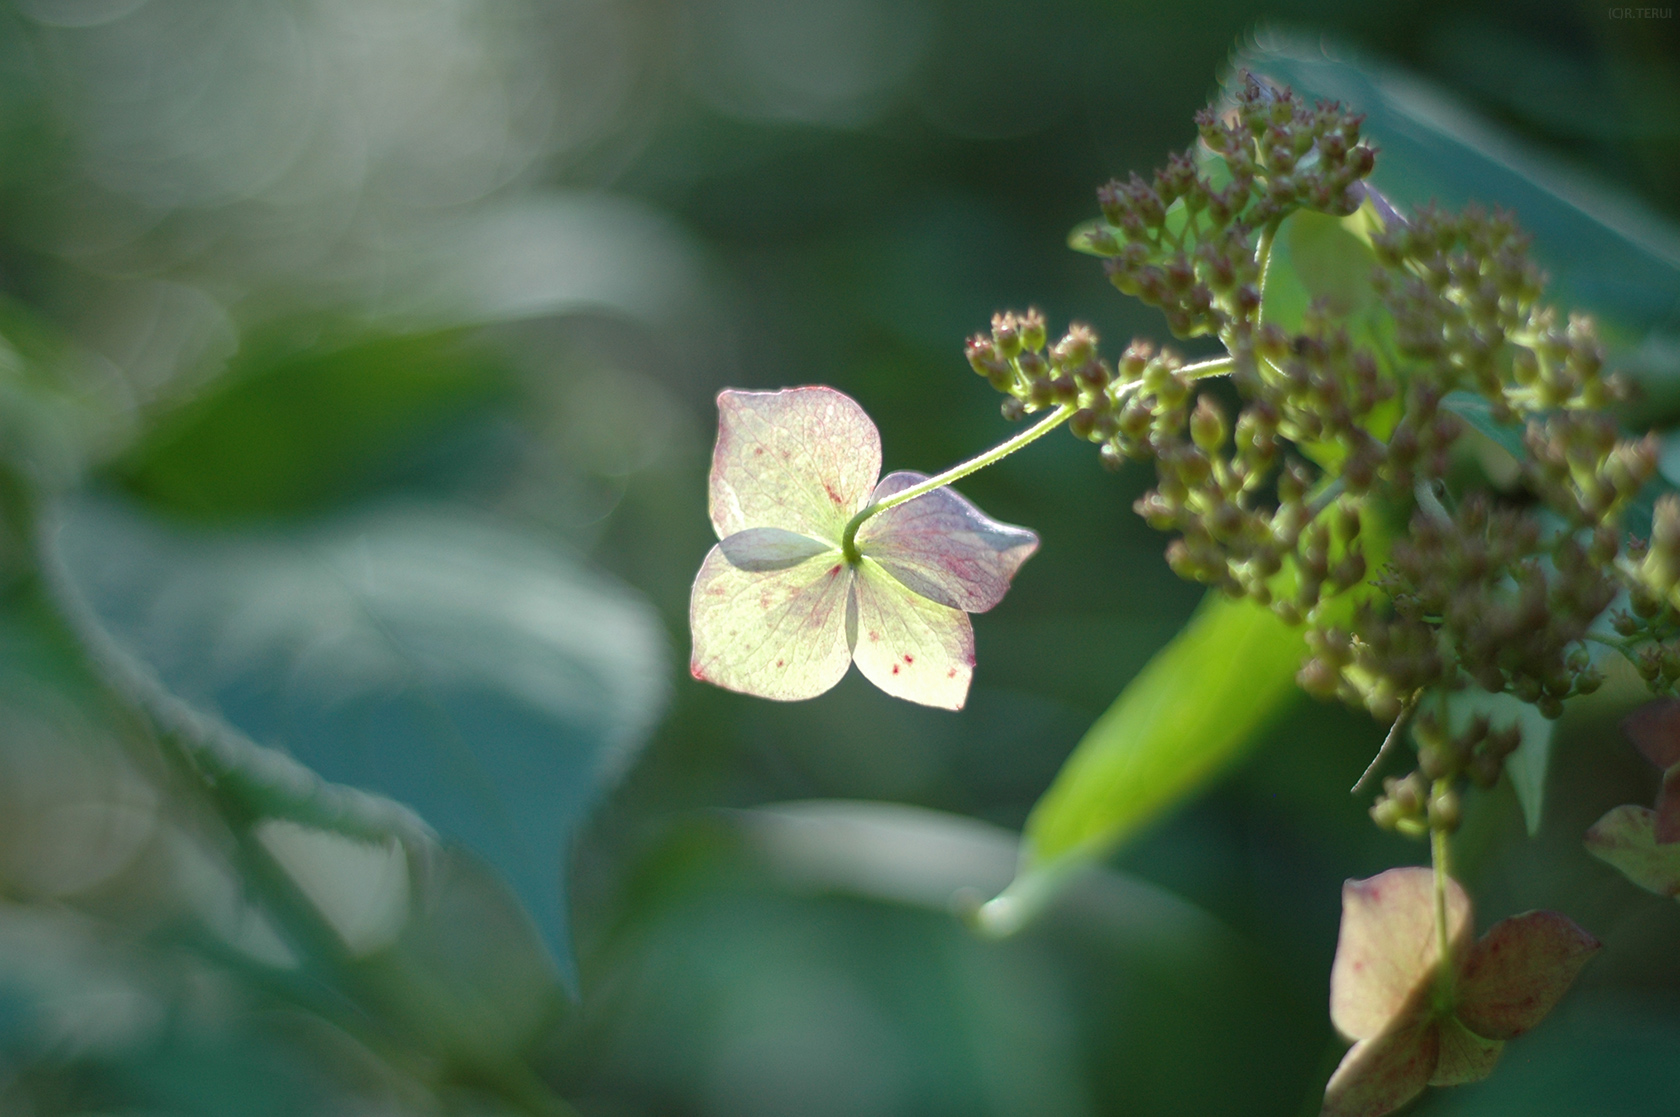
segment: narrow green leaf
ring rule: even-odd
[[[982,908],[982,926],[1005,935],[1026,919],[1059,880],[1078,867],[1106,855],[1130,835],[1232,764],[1255,739],[1260,726],[1297,693],[1294,678],[1306,648],[1302,636],[1261,606],[1212,593],[1186,627],[1152,659],[1085,736],[1026,821],[1023,871],[1003,894]]]

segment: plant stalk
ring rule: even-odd
[[[979,455],[898,493],[867,506],[855,515],[844,527],[841,546],[844,560],[855,565],[861,557],[856,544],[856,535],[861,525],[874,515],[954,483],[1004,458],[1047,434],[1069,418],[1077,408],[1072,404],[1061,404],[1033,426]]]

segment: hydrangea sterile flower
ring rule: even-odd
[[[947,486],[882,509],[855,526],[855,543],[847,548],[846,529],[861,512],[928,479],[920,473],[896,472],[877,482],[882,458],[877,427],[854,400],[828,387],[807,387],[770,392],[723,391],[718,397],[719,429],[710,478],[709,511],[719,542],[708,554],[694,583],[690,611],[693,677],[733,690],[777,700],[809,699],[834,687],[854,660],[864,676],[889,694],[923,704],[958,710],[965,703],[975,661],[970,612],[986,612],[1003,598],[1017,569],[1038,546],[1034,532],[992,520]]]
[[[1506,1041],[1534,1027],[1549,1013],[1601,944],[1571,921],[1555,912],[1533,911],[1500,921],[1474,942],[1470,900],[1458,883],[1448,879],[1444,897],[1449,979],[1442,981],[1441,935],[1436,923],[1434,880],[1429,868],[1396,868],[1366,880],[1349,880],[1344,887],[1342,924],[1331,976],[1331,1017],[1339,1032],[1354,1042],[1327,1085],[1322,1117],[1379,1117],[1399,1108],[1429,1085],[1457,1085],[1490,1075]]]
[[[1655,809],[1630,804],[1613,808],[1587,832],[1585,840],[1589,852],[1621,871],[1632,882],[1656,894],[1680,899],[1680,699],[1659,699],[1640,708],[1622,722],[1622,730],[1638,750],[1663,772]]]

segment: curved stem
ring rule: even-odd
[[[1400,732],[1417,703],[1418,698],[1415,694],[1400,710],[1377,753],[1351,789],[1350,793],[1357,795],[1377,769],[1399,737]]]
[[[1178,370],[1178,375],[1190,380],[1198,380],[1230,374],[1234,370],[1235,359],[1228,355],[1223,357],[1212,358],[1182,366]]]
[[[1263,309],[1263,299],[1269,272],[1269,268],[1274,242],[1281,223],[1281,218],[1274,218],[1264,226],[1258,238],[1255,258],[1258,269],[1258,281],[1257,285],[1262,297],[1262,310],[1257,310],[1255,322],[1259,326]]]
[[[846,562],[854,564],[861,558],[856,545],[856,534],[861,525],[874,515],[949,485],[1002,459],[1050,432],[1072,415],[1077,407],[1072,404],[1062,404],[1033,426],[976,457],[952,467],[937,475],[862,509],[845,526],[842,537],[842,552]]]

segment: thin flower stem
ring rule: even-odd
[[[1179,376],[1192,380],[1198,380],[1230,374],[1234,370],[1234,357],[1228,356],[1213,358],[1182,366],[1177,370]]]
[[[1447,886],[1449,878],[1449,833],[1443,826],[1435,825],[1430,829],[1434,892],[1434,916],[1439,962],[1436,981],[1437,1004],[1444,1008],[1453,1002],[1455,976],[1450,955],[1450,940],[1447,912]],[[1436,780],[1432,787],[1431,796],[1443,794],[1451,788],[1448,780]]]
[[[911,487],[864,508],[846,524],[842,538],[842,552],[846,562],[855,563],[861,559],[856,544],[856,534],[861,525],[874,515],[954,483],[1004,458],[1047,434],[1069,418],[1077,408],[1074,404],[1062,404],[1033,426],[985,452]]]
[[[1258,239],[1255,258],[1258,269],[1258,287],[1263,299],[1269,272],[1269,267],[1275,238],[1282,220],[1275,218],[1262,229]],[[1256,311],[1256,326],[1260,321],[1260,311]]]
[[[1415,694],[1400,710],[1377,753],[1351,789],[1350,794],[1357,795],[1366,784],[1399,738],[1400,733],[1418,701]]]

